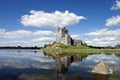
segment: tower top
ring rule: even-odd
[[[68,30],[64,27],[60,28],[59,26],[57,29],[57,31],[62,31],[66,33],[68,33]]]

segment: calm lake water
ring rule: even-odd
[[[50,56],[44,55],[44,53],[42,51],[38,50],[28,50],[14,49],[16,50],[10,49],[1,49],[0,52],[0,80],[120,80],[120,55],[116,55],[112,53],[110,55],[102,54],[104,53],[99,54],[95,54],[84,56],[80,56],[76,55],[72,56],[65,56],[61,58],[58,58],[54,59]],[[97,64],[102,61],[104,61],[116,72],[112,75],[96,75],[91,73],[91,71],[94,67]]]

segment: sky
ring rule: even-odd
[[[120,44],[120,0],[0,0],[0,46],[25,46],[23,47],[32,46],[32,47],[37,46],[41,47],[45,44],[48,44],[53,42],[54,40],[55,42],[56,34],[56,29],[59,27],[67,27],[65,28],[69,30],[69,33],[73,39],[81,39],[84,43],[85,41],[88,45],[97,46],[115,46],[116,44]]]

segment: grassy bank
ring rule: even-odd
[[[44,48],[43,47],[43,51],[47,53],[48,54],[52,54],[54,56],[58,56],[54,54],[58,54],[63,55],[61,54],[70,55],[75,55],[73,54],[82,55],[86,55],[96,53],[101,53],[112,54],[110,53],[120,54],[120,49],[101,49],[91,48],[85,45],[75,46],[67,46],[63,44],[59,43],[55,43],[55,44],[50,45]]]
[[[62,49],[63,48],[58,49],[50,48],[46,48],[48,49],[43,49],[43,50],[48,52],[52,52],[57,53],[55,52],[60,53],[65,53],[69,54],[76,53],[113,53],[120,54],[120,49],[68,49],[70,48]]]
[[[85,56],[92,54],[98,54],[102,53],[109,54],[113,54],[113,53],[117,55],[120,55],[120,49],[58,49],[50,48],[46,48],[48,49],[43,49],[44,54],[49,55],[47,56],[52,56],[54,58],[58,58],[63,57],[67,55],[72,56],[72,55]]]

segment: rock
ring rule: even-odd
[[[106,75],[102,74],[94,74],[94,75],[96,79],[94,80],[108,80],[110,76],[110,74]]]
[[[96,65],[92,71],[92,73],[105,74],[112,74],[113,72],[113,70],[104,62],[100,62],[100,63]]]

